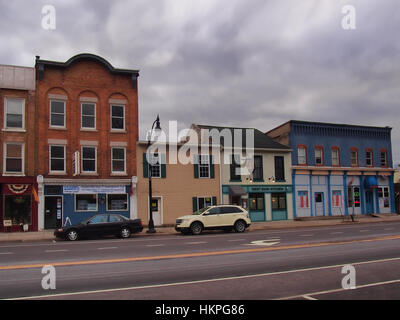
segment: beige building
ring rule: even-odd
[[[147,225],[149,220],[149,174],[151,174],[152,180],[152,196],[153,218],[154,226],[169,225],[174,225],[176,220],[180,216],[190,214],[201,208],[220,203],[221,196],[220,179],[220,167],[213,158],[211,150],[206,154],[198,146],[191,146],[190,152],[181,148],[188,148],[182,144],[169,144],[165,145],[155,152],[150,152],[153,158],[149,161],[146,155],[147,146],[147,142],[138,142],[137,147],[137,173],[138,179],[137,186],[138,212],[137,216],[142,220],[144,225]],[[179,152],[185,156],[186,164],[178,161],[177,156]]]

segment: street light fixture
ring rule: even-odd
[[[149,163],[149,172],[148,176],[149,182],[149,221],[147,233],[156,233],[156,231],[154,227],[153,215],[152,198],[152,169],[151,160]],[[157,117],[155,121],[154,120],[150,133],[149,131],[147,149],[150,147],[151,143],[151,138],[154,130],[155,135],[158,136],[161,131],[159,116],[158,114]],[[154,128],[155,124],[157,126]]]

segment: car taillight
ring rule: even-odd
[[[142,225],[142,221],[140,219],[139,224],[141,227]]]

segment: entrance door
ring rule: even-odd
[[[45,218],[44,216],[45,229],[54,229],[58,228],[62,226],[62,205],[63,201],[61,196],[46,196],[45,199]]]
[[[323,216],[325,215],[324,200],[324,193],[322,192],[315,192],[315,216]]]
[[[368,190],[365,192],[366,198],[366,213],[369,214],[373,213],[374,211],[373,190]]]
[[[162,225],[162,203],[161,198],[157,198],[153,197],[152,200],[152,211],[154,226],[158,226]]]

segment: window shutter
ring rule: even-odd
[[[161,178],[166,178],[166,156],[165,154],[161,154]]]
[[[211,155],[209,156],[210,170],[210,178],[213,179],[215,178],[215,172],[213,160],[213,156]]]
[[[198,179],[199,177],[199,170],[198,159],[198,155],[194,155],[194,178]]]
[[[198,210],[197,207],[197,197],[193,197],[192,199],[193,207],[193,212],[196,212]]]
[[[149,176],[149,166],[147,160],[146,153],[143,153],[143,174],[144,178],[148,178]]]
[[[212,197],[212,205],[217,205],[217,197]]]

